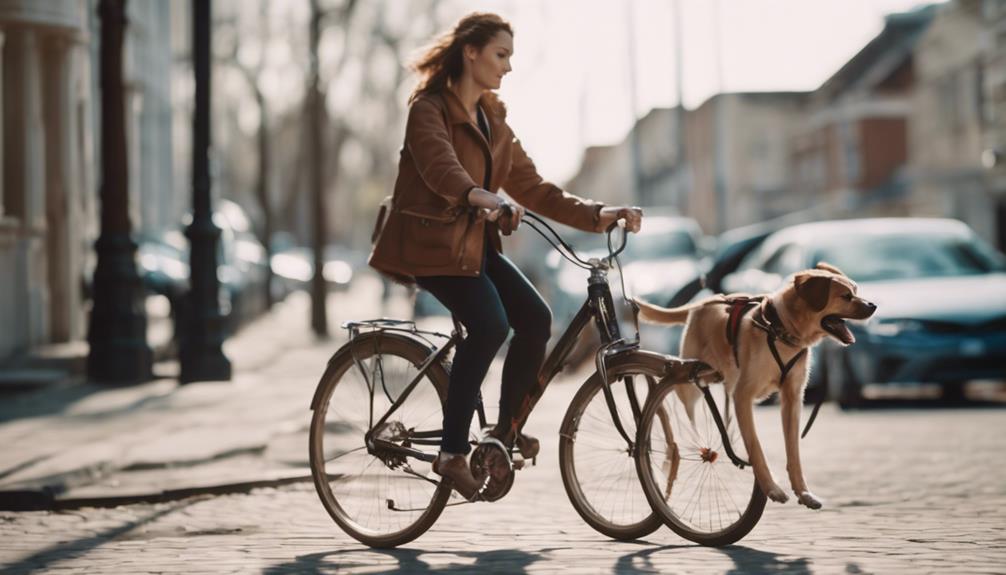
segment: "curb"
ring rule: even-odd
[[[165,490],[159,492],[127,495],[72,498],[59,498],[55,490],[51,488],[44,488],[40,490],[22,490],[0,491],[0,511],[55,511],[85,508],[105,508],[144,503],[160,503],[174,501],[204,495],[221,495],[247,493],[255,489],[281,486],[296,483],[309,482],[313,479],[311,475],[297,475],[271,479],[247,481]]]

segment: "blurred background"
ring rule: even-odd
[[[380,313],[428,315],[444,312],[432,299],[379,279],[365,265],[378,204],[393,188],[409,93],[416,82],[406,66],[419,49],[471,10],[498,11],[516,28],[514,70],[501,89],[514,128],[545,177],[586,198],[645,207],[647,222],[623,259],[627,291],[656,303],[680,304],[713,291],[771,291],[789,274],[824,258],[846,268],[882,306],[853,349],[821,349],[816,377],[847,405],[857,403],[867,383],[935,381],[952,397],[970,380],[1002,380],[1006,353],[1006,296],[1002,254],[1006,241],[1006,6],[1002,0],[954,0],[935,4],[908,0],[638,0],[625,2],[502,0],[214,0],[208,18],[211,39],[207,55],[194,54],[199,17],[188,0],[130,0],[124,4],[120,87],[104,83],[101,72],[108,6],[96,0],[0,0],[2,199],[0,219],[0,376],[10,390],[64,378],[85,369],[94,296],[112,289],[95,281],[104,210],[118,210],[134,244],[141,305],[130,312],[145,323],[130,335],[133,348],[149,348],[150,362],[176,359],[188,301],[193,198],[207,191],[194,185],[197,61],[204,57],[211,75],[207,196],[220,240],[214,246],[218,295],[211,304],[220,340],[289,298],[310,300],[313,333],[328,335],[327,297],[367,281],[366,296],[409,303]],[[555,312],[555,330],[563,329],[585,296],[586,282],[529,230],[507,238],[505,249],[542,291]],[[106,147],[102,111],[114,89],[122,103],[122,147]],[[643,344],[673,354],[677,340],[673,330],[646,330]],[[124,168],[120,194],[102,199],[103,174]],[[561,228],[579,251],[600,250],[602,240]],[[142,367],[124,379],[145,380],[154,374]]]

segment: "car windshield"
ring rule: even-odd
[[[1003,256],[978,238],[953,235],[919,234],[902,233],[889,235],[867,235],[853,238],[844,237],[819,248],[815,255],[815,261],[825,261],[836,266],[857,281],[879,281],[917,278],[974,275],[1006,270],[1006,261]]]

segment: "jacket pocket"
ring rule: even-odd
[[[403,216],[403,230],[401,252],[403,260],[411,264],[426,266],[440,266],[454,264],[460,257],[468,222],[468,218],[458,213],[434,213],[411,209],[401,209],[400,212]]]

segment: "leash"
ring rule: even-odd
[[[818,398],[814,406],[810,416],[801,435],[801,439],[805,438],[814,422],[827,395],[826,390],[822,385],[817,386],[822,388],[818,395]]]

